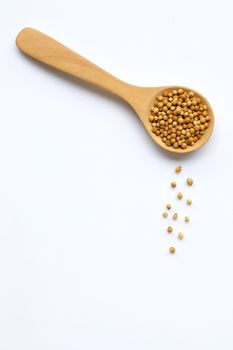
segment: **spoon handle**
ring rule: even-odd
[[[18,35],[16,39],[16,45],[22,52],[33,58],[59,70],[98,86],[115,94],[121,97],[127,101],[135,87],[124,82],[111,75],[105,71],[75,52],[48,36],[32,28],[24,28]]]

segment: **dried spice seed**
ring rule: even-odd
[[[166,207],[169,211],[171,208],[171,204],[168,203],[166,206]]]
[[[190,220],[188,216],[185,216],[185,222],[189,222]]]
[[[162,214],[164,218],[167,218],[168,217],[168,213],[166,212],[165,212]]]
[[[181,232],[179,232],[178,237],[181,241],[184,237],[184,234]]]
[[[188,204],[186,205],[191,205],[192,204],[192,200],[191,199],[187,199],[186,203]]]
[[[154,116],[151,115],[149,118],[150,122],[153,122],[154,120]]]
[[[174,254],[176,250],[174,247],[170,247],[169,250],[171,254]]]
[[[148,117],[152,127],[151,131],[161,138],[163,143],[165,143],[168,147],[172,147],[175,149],[180,148],[184,150],[187,148],[192,147],[204,134],[209,125],[211,119],[208,113],[208,108],[204,101],[193,92],[186,89],[178,88],[180,89],[171,89],[166,91],[161,95],[156,98],[156,100],[151,108],[151,115]],[[165,128],[171,128],[173,137],[169,138],[164,137],[163,132]],[[159,120],[159,122],[156,126],[152,124]],[[181,135],[182,139],[178,139]]]
[[[178,200],[179,199],[182,199],[183,197],[182,193],[180,191],[177,195]]]
[[[177,173],[180,173],[182,169],[182,166],[177,166],[175,169],[176,174]],[[179,130],[179,129],[178,128],[178,130]]]
[[[177,220],[178,216],[178,214],[176,213],[174,214],[173,215],[173,220]]]
[[[176,186],[176,182],[172,181],[174,182],[171,182],[171,187],[175,188]]]
[[[168,233],[172,233],[173,232],[173,228],[170,226],[168,226],[167,231]]]
[[[193,183],[193,179],[191,178],[187,178],[187,183],[190,187]]]

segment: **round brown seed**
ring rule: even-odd
[[[193,183],[193,179],[191,178],[187,178],[187,183],[190,187]]]
[[[182,169],[182,166],[177,166],[175,169],[176,174],[177,173],[180,173]]]
[[[173,232],[173,228],[170,226],[168,226],[167,231],[168,233],[172,233]]]
[[[179,232],[178,237],[181,241],[184,237],[184,234],[181,232]]]
[[[183,197],[182,193],[180,191],[177,195],[178,200],[179,199],[182,199]]]

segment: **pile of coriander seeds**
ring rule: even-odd
[[[162,216],[166,219],[170,217],[171,221],[172,220],[173,224],[168,225],[166,228],[166,232],[169,234],[176,235],[179,240],[183,240],[185,236],[183,232],[179,231],[176,230],[174,226],[178,226],[176,224],[177,221],[181,220],[187,224],[188,224],[190,220],[189,216],[185,215],[181,215],[181,214],[173,210],[174,209],[172,204],[167,202],[166,207],[166,211],[163,212]],[[185,205],[187,206],[191,206],[193,201],[189,198],[185,198],[185,197],[182,192],[177,192],[175,193],[176,197],[176,200],[181,201],[185,201]],[[193,179],[189,177],[186,180],[186,185],[188,186],[192,186],[193,184]],[[170,185],[175,192],[177,185],[176,181],[172,181]],[[174,246],[170,246],[169,251],[172,255],[176,252],[176,248]],[[182,167],[181,166],[177,166],[174,171],[178,174],[182,171]]]
[[[179,88],[180,89],[166,91],[162,94],[156,97],[156,99],[151,109],[151,115],[148,117],[151,124],[151,130],[156,136],[160,137],[164,144],[169,147],[185,149],[188,147],[192,147],[204,134],[206,129],[209,127],[210,117],[208,114],[208,108],[202,99],[193,92],[185,89]]]

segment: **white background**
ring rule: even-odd
[[[69,349],[96,350],[160,350],[233,349],[233,230],[232,218],[233,202],[232,135],[233,27],[231,1],[143,0],[94,1],[86,0],[47,1],[9,0],[1,3],[0,18],[0,83],[1,89],[0,102],[0,350],[65,350]],[[54,37],[120,78],[133,84],[145,86],[176,85],[189,86],[201,92],[211,102],[216,118],[215,131],[207,145],[195,153],[180,158],[161,151],[150,139],[132,110],[118,98],[56,72],[23,56],[14,45],[17,32],[26,26],[34,27]],[[171,221],[162,219],[161,214],[169,200],[181,215],[189,214],[191,221],[187,226],[177,221],[172,235],[166,234],[166,227]],[[189,208],[182,202],[177,207],[176,192],[168,186],[171,180],[176,180],[185,197],[190,196],[193,200],[193,206]],[[194,186],[188,189],[185,183],[187,176],[194,177]],[[174,166],[182,164],[184,171],[179,175],[174,174]],[[184,230],[185,240],[177,241],[177,231]],[[171,243],[178,249],[175,255],[167,253]]]

